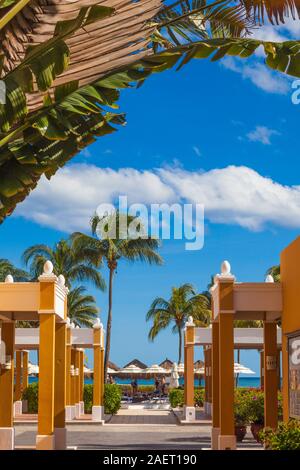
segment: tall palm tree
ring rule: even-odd
[[[148,237],[144,235],[137,238],[131,236],[130,229],[134,223],[140,230],[140,234],[144,233],[143,226],[139,218],[127,215],[123,222],[123,229],[127,233],[120,233],[119,229],[122,224],[122,215],[117,211],[112,214],[102,216],[94,215],[91,220],[92,237],[79,232],[72,234],[73,248],[81,252],[81,257],[98,268],[105,259],[109,272],[108,303],[108,312],[106,334],[106,343],[104,367],[105,378],[107,375],[107,371],[110,354],[111,344],[112,313],[113,297],[113,281],[119,261],[123,259],[133,262],[139,261],[158,265],[162,264],[162,259],[157,252],[159,245],[159,240]],[[109,234],[106,228],[115,223],[115,233]]]
[[[88,327],[92,327],[94,321],[98,314],[99,310],[96,306],[96,301],[94,297],[86,294],[86,289],[82,286],[78,286],[70,291],[68,295],[68,316],[73,323],[77,326],[81,327],[83,326]]]
[[[148,334],[148,338],[153,341],[159,333],[161,331],[167,328],[174,323],[172,329],[173,333],[178,333],[179,340],[178,361],[180,364],[182,356],[182,329],[189,316],[192,316],[197,326],[206,326],[210,323],[211,315],[209,298],[202,294],[197,294],[191,284],[185,284],[177,288],[172,288],[172,293],[169,300],[165,300],[164,298],[158,297],[153,301],[146,316],[147,321],[152,320],[153,324]]]
[[[30,274],[24,270],[15,267],[9,260],[5,259],[0,259],[0,282],[4,281],[7,275],[12,275],[15,281],[20,282],[29,281],[30,279]]]
[[[43,273],[43,267],[45,262],[49,260],[53,263],[54,269],[54,273],[57,275],[63,274],[66,281],[66,285],[70,288],[73,282],[83,282],[85,281],[92,282],[98,289],[105,290],[105,281],[97,269],[90,263],[82,259],[80,252],[67,240],[60,240],[53,248],[43,244],[35,245],[25,250],[23,257],[25,264],[30,266],[30,272],[33,278],[35,279]]]

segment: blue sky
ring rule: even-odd
[[[145,323],[145,314],[155,296],[169,297],[171,287],[190,282],[200,291],[205,289],[211,274],[219,272],[221,262],[228,258],[238,281],[263,281],[266,269],[279,261],[279,252],[298,235],[300,222],[299,158],[298,129],[300,107],[291,103],[291,80],[268,71],[257,57],[248,62],[226,61],[222,64],[205,61],[194,61],[177,73],[173,71],[153,76],[138,90],[126,90],[121,93],[120,108],[127,116],[127,125],[116,133],[101,139],[77,157],[48,183],[43,181],[24,204],[20,205],[16,213],[5,221],[0,230],[0,255],[20,265],[20,256],[25,248],[36,243],[53,244],[74,229],[88,230],[87,219],[100,203],[113,201],[117,194],[129,194],[129,199],[140,202],[160,201],[174,199],[205,203],[205,242],[202,251],[185,251],[183,241],[165,241],[161,250],[165,263],[161,268],[137,264],[120,263],[114,287],[113,329],[111,359],[121,366],[136,356],[148,364],[159,362],[167,357],[177,361],[177,337],[169,330],[161,333],[154,343],[148,342],[147,335],[150,325]],[[241,362],[259,372],[258,357],[256,352],[243,352]],[[104,324],[106,320],[107,303],[106,295],[88,287],[96,297]],[[196,359],[202,356],[202,352],[197,350]]]

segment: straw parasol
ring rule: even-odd
[[[136,359],[134,359],[125,365],[124,364],[124,368],[126,368],[132,365],[133,365],[141,369],[146,369],[147,367],[147,365],[143,363],[143,362],[138,359],[134,358]]]
[[[149,367],[143,371],[146,376],[149,377],[154,377],[158,375],[166,375],[170,374],[170,370],[168,370],[156,364],[153,364],[153,365]]]
[[[110,372],[112,373],[110,374],[120,378],[133,378],[131,377],[139,378],[143,376],[144,374],[144,370],[138,367],[133,364],[132,364],[127,367],[125,367],[117,371]]]
[[[173,365],[174,365],[173,361],[171,361],[171,360],[167,358],[159,364],[159,366],[164,368],[165,369],[169,370],[173,369]]]
[[[244,374],[251,375],[255,374],[255,372],[249,368],[245,366],[238,363],[234,363],[234,374]]]

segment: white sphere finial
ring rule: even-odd
[[[52,262],[49,260],[47,260],[44,265],[43,270],[44,274],[45,274],[49,275],[53,273],[53,269],[54,269]]]
[[[73,328],[75,328],[75,323],[73,321],[71,324],[71,328],[75,329]]]
[[[12,275],[10,274],[8,274],[5,279],[5,283],[14,283],[14,280]]]
[[[99,317],[98,316],[95,320],[94,325],[93,323],[93,328],[98,329],[98,328],[102,328],[102,326],[103,326]]]
[[[221,271],[222,275],[229,275],[231,270],[231,268],[230,263],[226,260],[224,260],[221,265]]]
[[[190,316],[189,315],[188,320],[186,323],[186,326],[195,326],[194,323],[193,318],[194,317]]]
[[[270,274],[268,274],[265,279],[265,282],[268,283],[274,283],[274,279],[272,275]]]
[[[58,282],[61,287],[64,287],[65,285],[65,278],[61,273],[58,277]]]

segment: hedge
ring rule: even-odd
[[[122,394],[121,389],[118,385],[114,384],[106,384],[104,390],[104,401],[105,413],[110,414],[116,414],[121,406],[121,396]],[[27,389],[23,392],[22,396],[22,400],[28,400],[28,413],[38,413],[38,381],[29,385]],[[93,384],[85,384],[84,387],[83,397],[85,410],[85,413],[92,413],[93,393]]]
[[[184,390],[180,388],[176,388],[178,389],[171,389],[169,393],[169,397],[170,403],[172,408],[182,407],[184,404]],[[198,407],[202,407],[204,403],[204,394],[205,392],[203,388],[195,388],[194,393],[194,405]]]

